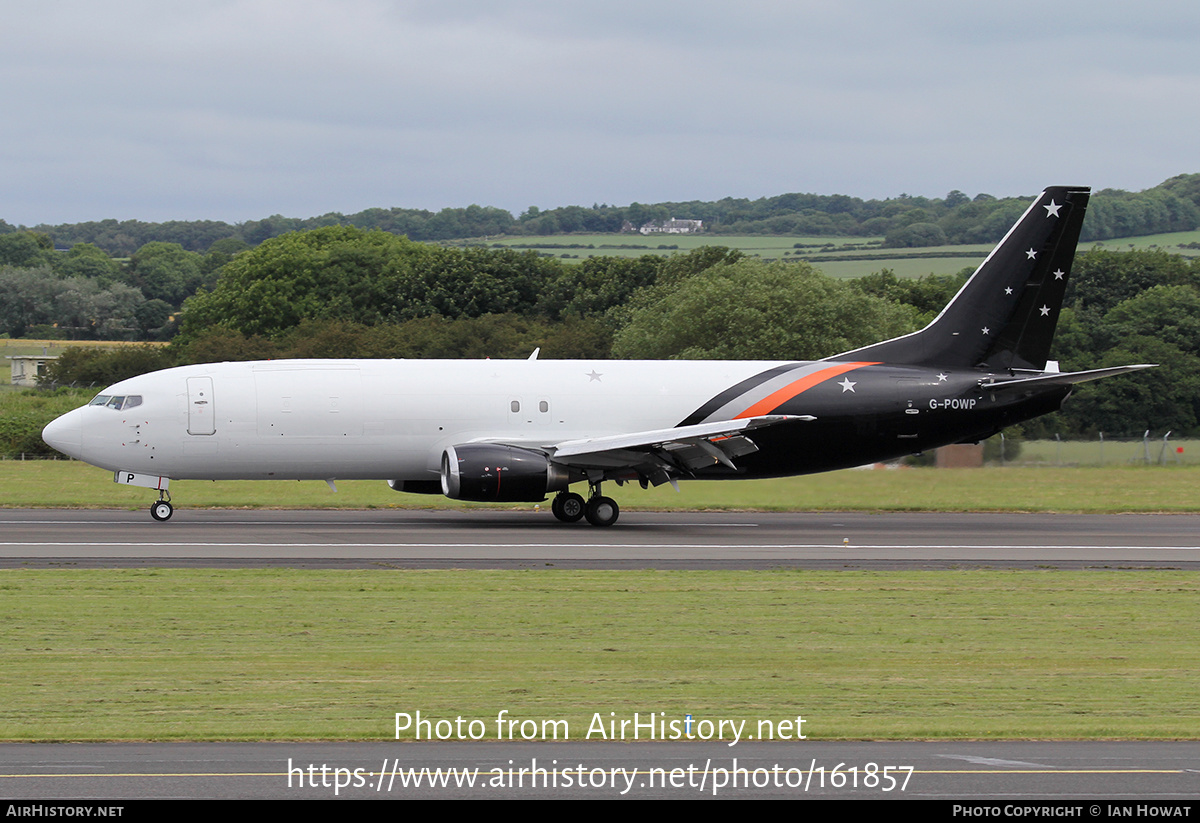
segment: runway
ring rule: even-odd
[[[106,801],[159,798],[354,799],[653,799],[751,798],[830,799],[922,799],[987,804],[990,817],[1015,801],[1021,807],[1075,801],[1084,808],[1072,816],[1105,819],[1123,815],[1108,804],[1120,799],[1156,804],[1156,816],[1185,816],[1200,792],[1200,767],[1194,742],[847,742],[801,741],[785,744],[745,743],[732,747],[724,743],[493,743],[316,743],[0,744],[0,796],[27,800],[73,798]],[[1002,816],[1041,816],[1035,811]]]
[[[194,567],[431,568],[689,568],[694,569],[1019,567],[1200,568],[1200,515],[1076,515],[1052,514],[623,512],[618,525],[608,528],[560,524],[546,511],[479,510],[257,511],[180,509],[168,523],[153,522],[145,511],[0,510],[0,567],[70,564],[79,567],[190,566]]]

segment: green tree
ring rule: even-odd
[[[67,254],[55,261],[56,272],[65,277],[97,278],[107,283],[115,280],[120,274],[120,265],[100,248],[90,243],[76,243]]]
[[[380,231],[366,231],[350,227],[336,226],[282,235],[236,256],[222,268],[219,281],[211,292],[200,290],[184,307],[181,332],[184,344],[207,328],[220,325],[249,335],[273,336],[296,326],[304,319],[337,319],[366,323],[400,319],[407,310],[427,314],[434,311],[428,300],[426,274],[444,251]]]
[[[919,278],[898,278],[892,270],[886,269],[850,281],[851,285],[868,294],[912,306],[919,312],[922,324],[927,324],[944,308],[959,290],[973,271],[967,268],[956,275],[930,275]]]
[[[275,359],[281,357],[279,348],[274,342],[260,335],[248,336],[239,331],[218,325],[206,328],[186,341],[177,338],[173,340],[170,347],[177,362],[181,364],[190,364],[220,362],[231,362]]]
[[[60,288],[60,281],[48,267],[18,269],[4,265],[0,270],[0,331],[12,337],[23,337],[31,326],[54,323],[55,310],[54,303]]]
[[[1064,300],[1066,304],[1097,317],[1103,315],[1119,303],[1157,285],[1200,285],[1200,263],[1160,250],[1142,250],[1123,252],[1094,249],[1077,256],[1074,264]]]
[[[41,232],[19,231],[0,235],[0,266],[10,266],[20,268],[30,268],[52,264],[54,260],[54,246],[49,236]]]
[[[906,226],[892,230],[885,236],[884,247],[899,248],[924,247],[945,245],[948,241],[945,233],[941,227],[934,223],[928,222],[915,222]]]
[[[631,311],[630,320],[614,337],[613,352],[617,357],[645,359],[816,359],[910,331],[916,326],[914,310],[861,292],[845,283],[826,276],[804,263],[765,263],[753,260],[743,260],[727,265],[718,265],[674,283],[645,291]]]
[[[1134,336],[1152,337],[1175,346],[1182,352],[1200,356],[1200,290],[1184,285],[1158,285],[1120,303],[1106,314],[1101,344],[1115,345]]]
[[[552,318],[573,317],[600,317],[612,308],[623,305],[638,290],[654,284],[666,261],[662,256],[646,254],[636,258],[601,256],[589,258],[574,266],[565,267],[557,277],[548,280],[537,302],[539,313]]]
[[[132,377],[176,365],[174,354],[166,347],[149,345],[123,346],[113,349],[87,348],[66,348],[58,359],[48,365],[40,382],[44,385],[57,386],[105,386]]]
[[[129,275],[131,284],[139,288],[147,299],[162,300],[175,307],[179,307],[185,298],[196,291],[203,282],[202,257],[198,253],[188,251],[176,243],[152,242],[144,245],[131,257]]]
[[[106,287],[94,279],[72,278],[58,281],[54,306],[54,324],[69,332],[70,339],[130,340],[136,335],[136,310],[145,300],[137,289],[121,283],[112,283]]]
[[[1111,436],[1136,436],[1147,430],[1161,433],[1169,429],[1177,435],[1193,436],[1200,431],[1200,359],[1183,351],[1176,345],[1156,338],[1139,335],[1125,339],[1091,366],[1102,367],[1141,363],[1157,364],[1157,368],[1105,380],[1101,385],[1083,384],[1069,399],[1060,415],[1066,433],[1092,436],[1101,431]]]
[[[134,311],[134,315],[140,334],[141,340],[161,339],[162,332],[169,322],[172,311],[172,306],[164,301],[155,299],[146,301],[137,306]]]
[[[187,340],[209,326],[220,325],[251,335],[278,336],[305,320],[337,320],[367,325],[398,322],[437,314],[452,318],[512,313],[533,313],[548,283],[561,274],[561,264],[527,252],[473,248],[464,250],[434,247],[383,232],[336,226],[280,236],[236,256],[222,268],[219,282],[211,292],[201,291],[184,308],[182,333]]]

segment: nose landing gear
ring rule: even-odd
[[[153,519],[160,522],[164,522],[170,519],[173,513],[173,507],[170,501],[170,494],[164,490],[160,490],[160,498],[150,508],[150,513]]]

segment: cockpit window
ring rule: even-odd
[[[97,395],[88,405],[102,406],[117,410],[129,409],[142,404],[142,396],[134,395],[122,396]]]

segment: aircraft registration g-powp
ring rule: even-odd
[[[1057,410],[1077,383],[1144,368],[1144,364],[1062,374],[1048,357],[1089,195],[1087,187],[1050,187],[1038,197],[936,319],[920,331],[814,362],[676,361],[552,361],[535,359],[506,361],[318,360],[235,362],[177,367],[127,379],[105,389],[90,403],[47,424],[42,437],[56,450],[114,472],[115,482],[160,490],[150,514],[162,522],[172,517],[168,483],[181,479],[380,479],[398,491],[436,494],[471,501],[539,501],[553,493],[552,512],[561,521],[607,526],[618,520],[618,505],[600,492],[603,481],[656,485],[681,479],[770,478],[846,468],[991,436],[1007,426]],[[569,490],[575,482],[588,484],[588,499]]]

